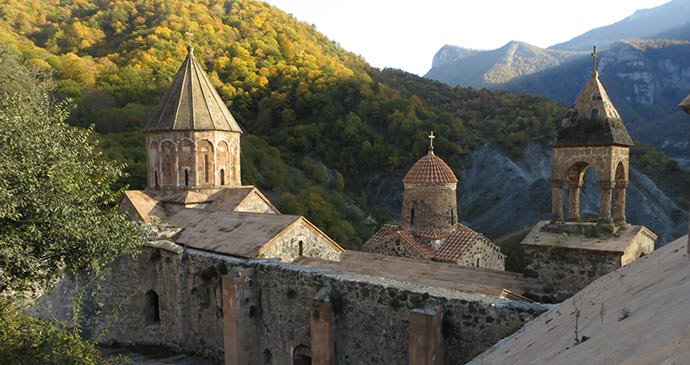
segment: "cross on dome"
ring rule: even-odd
[[[431,151],[433,151],[433,139],[436,138],[433,133],[433,131],[431,131],[429,136],[428,136],[430,144],[429,149]]]

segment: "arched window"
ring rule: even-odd
[[[156,171],[158,170],[154,171],[154,179],[155,187],[157,188],[159,187],[158,176],[158,171]]]
[[[204,157],[204,174],[205,182],[208,183],[209,183],[210,179],[209,158],[208,154],[205,154]]]
[[[219,171],[220,177],[220,185],[224,185],[225,183],[225,173],[224,169],[220,169],[220,173]]]
[[[155,325],[160,323],[160,318],[159,297],[155,291],[149,290],[145,295],[145,318],[147,326],[151,325]]]
[[[452,208],[450,212],[451,214],[450,219],[450,223],[453,224],[454,224],[454,211]]]
[[[411,208],[410,215],[411,213],[410,218],[410,225],[413,225],[414,223],[414,208]]]
[[[298,243],[298,254],[299,256],[303,256],[303,242],[301,239]]]
[[[596,109],[592,109],[591,114],[591,119],[595,119],[597,118],[599,114],[599,110],[595,108]]]
[[[480,262],[480,258],[477,258],[476,261],[476,267],[479,267]]]
[[[184,172],[184,180],[185,186],[189,186],[189,170],[185,169]]]

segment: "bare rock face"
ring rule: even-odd
[[[460,164],[451,166],[459,180],[457,189],[459,221],[493,239],[523,228],[533,226],[538,220],[551,219],[550,149],[541,145],[533,144],[526,147],[521,159],[512,159],[486,144],[466,156]],[[627,192],[627,221],[632,224],[643,225],[658,235],[657,245],[661,245],[687,233],[688,213],[646,175],[636,169],[631,160],[630,183]],[[393,217],[398,218],[402,201],[402,185],[399,177],[391,177],[370,185],[374,202],[387,207]],[[589,170],[585,175],[585,181],[581,195],[581,212],[583,219],[594,218],[598,215],[599,195],[594,174]]]

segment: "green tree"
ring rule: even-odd
[[[111,186],[123,175],[122,166],[106,161],[97,150],[97,143],[92,131],[68,126],[65,122],[69,107],[67,103],[54,103],[50,96],[50,78],[30,70],[14,55],[0,48],[0,63],[4,64],[0,71],[0,293],[20,293],[35,286],[44,287],[63,269],[72,272],[83,270],[98,273],[121,253],[134,253],[140,241],[139,230],[117,213],[115,204],[120,192],[110,190]]]

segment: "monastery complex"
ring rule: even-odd
[[[690,310],[687,286],[690,271],[686,239],[680,239],[654,253],[656,235],[645,227],[626,223],[626,191],[628,186],[631,138],[598,77],[594,50],[592,74],[561,124],[552,149],[552,218],[537,223],[522,242],[528,264],[524,274],[505,272],[505,254],[486,236],[461,223],[457,193],[458,176],[435,152],[431,132],[428,152],[412,165],[400,183],[405,187],[399,221],[383,225],[365,244],[361,252],[347,251],[304,217],[282,214],[257,187],[242,185],[240,159],[242,131],[196,59],[192,46],[146,129],[148,185],[144,191],[126,191],[120,204],[121,213],[149,230],[142,253],[136,258],[121,257],[113,264],[104,281],[97,284],[85,277],[66,277],[40,300],[41,311],[69,321],[73,298],[82,292],[87,336],[98,336],[105,343],[156,345],[204,356],[220,364],[370,364],[685,363],[689,362],[687,323],[674,321]],[[583,221],[580,214],[580,192],[587,169],[595,171],[601,204],[597,221]],[[641,340],[635,335],[654,328],[660,322],[668,331]],[[679,106],[690,114],[690,95]],[[659,313],[667,313],[670,320],[657,321]],[[642,346],[654,341],[656,349]]]

